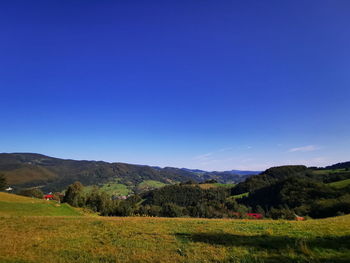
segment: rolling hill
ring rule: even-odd
[[[62,191],[70,184],[76,181],[80,181],[83,185],[98,185],[108,189],[127,188],[132,192],[159,186],[165,184],[171,184],[193,180],[197,182],[202,182],[209,179],[214,179],[221,183],[237,183],[242,181],[250,175],[244,174],[236,174],[232,172],[218,172],[192,171],[189,169],[184,169],[168,167],[162,168],[143,165],[137,165],[122,163],[111,163],[100,161],[73,160],[56,158],[34,153],[2,153],[0,156],[0,173],[4,174],[7,179],[9,185],[13,186],[17,189],[32,187],[40,187],[45,191]],[[123,193],[129,192],[126,189]]]

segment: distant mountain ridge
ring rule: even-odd
[[[16,186],[16,188],[35,187],[40,187],[46,191],[61,191],[74,181],[79,181],[85,185],[98,185],[114,181],[132,188],[147,180],[158,181],[162,183],[169,184],[191,180],[202,182],[210,179],[214,179],[221,183],[237,183],[245,180],[249,175],[245,174],[234,173],[232,171],[224,172],[209,172],[200,170],[196,170],[167,167],[163,168],[144,165],[138,165],[122,163],[112,163],[101,161],[94,161],[62,159],[47,156],[35,153],[0,153],[0,173],[5,175],[10,185]]]
[[[335,164],[330,166],[326,166],[325,169],[350,169],[350,161],[346,162],[344,162]]]
[[[245,175],[256,175],[262,173],[262,171],[257,171],[241,170],[232,170],[227,172],[231,172],[232,174]]]
[[[263,171],[255,171],[241,170],[237,170],[219,171],[208,171],[197,169],[180,168],[186,171],[188,171],[196,173],[230,173],[234,175],[256,175],[262,172]]]

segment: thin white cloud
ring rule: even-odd
[[[208,153],[200,155],[194,157],[193,159],[198,160],[207,160],[211,158],[209,157],[211,157],[213,153]]]
[[[314,145],[309,145],[305,146],[299,147],[289,149],[288,152],[309,152],[319,150],[320,148]]]
[[[213,155],[216,155],[220,153],[229,151],[233,150],[233,147],[225,147],[227,148],[222,148],[214,151],[212,152],[207,153],[199,155],[193,157],[194,160],[208,160],[213,158]]]

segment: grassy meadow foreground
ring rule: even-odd
[[[342,216],[328,219],[310,220],[302,222],[292,221],[207,219],[177,218],[121,217],[98,217],[90,215],[85,215],[66,204],[62,206],[52,202],[0,193],[0,262],[184,262],[350,262],[350,216]]]

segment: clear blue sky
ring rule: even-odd
[[[142,164],[196,168],[211,170],[244,169],[264,169],[270,166],[294,163],[320,166],[350,159],[350,1],[327,0],[301,1],[100,1],[20,1],[12,0],[0,2],[0,152],[34,152],[65,158],[117,161]]]

